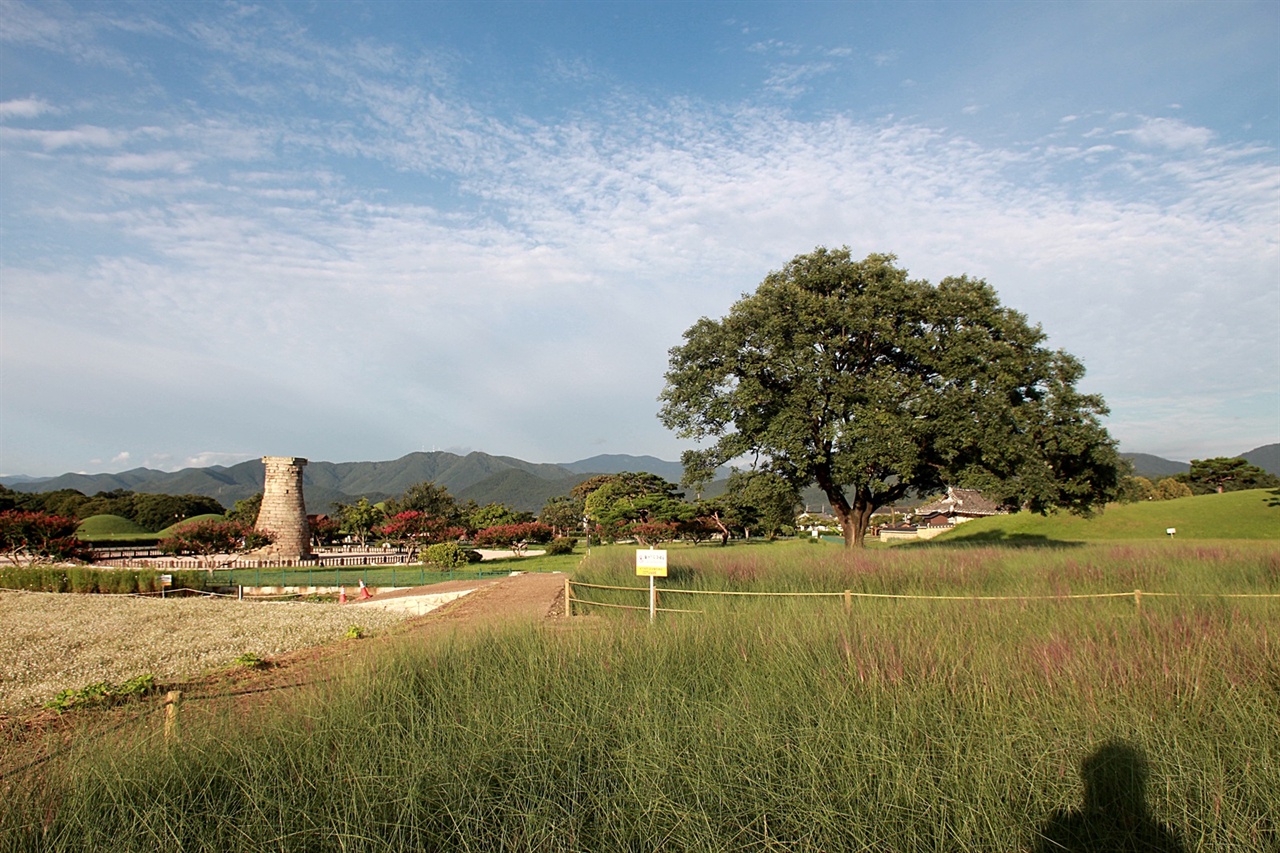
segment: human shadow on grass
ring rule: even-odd
[[[1122,740],[1112,740],[1098,748],[1082,762],[1081,772],[1084,789],[1083,808],[1072,810],[1058,810],[1040,829],[1035,840],[1034,853],[1187,853],[1187,849],[1174,830],[1155,820],[1148,811],[1146,803],[1147,761],[1139,748]]]

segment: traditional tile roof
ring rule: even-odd
[[[918,517],[934,513],[944,513],[948,515],[985,516],[1000,514],[1004,511],[994,502],[982,496],[979,491],[968,489],[959,489],[948,487],[946,497],[934,502],[916,508],[914,515]]]

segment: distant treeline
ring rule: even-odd
[[[0,511],[15,509],[40,512],[83,520],[96,515],[114,515],[128,519],[150,533],[159,531],[181,520],[198,515],[212,513],[221,515],[226,511],[220,502],[211,497],[191,494],[177,495],[138,493],[119,489],[88,496],[77,490],[68,489],[39,493],[16,492],[0,485]]]

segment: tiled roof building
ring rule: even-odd
[[[1006,511],[994,502],[986,498],[977,490],[948,487],[946,496],[939,500],[917,507],[913,513],[916,518],[939,514],[944,515],[956,522],[974,518],[1002,514]]]

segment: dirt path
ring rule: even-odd
[[[527,573],[478,583],[461,581],[416,588],[374,597],[365,607],[387,598],[452,592],[455,586],[459,589],[471,587],[474,591],[444,607],[411,623],[412,630],[427,631],[455,630],[460,627],[477,627],[517,621],[535,621],[563,615],[563,595],[565,575],[557,573]]]

